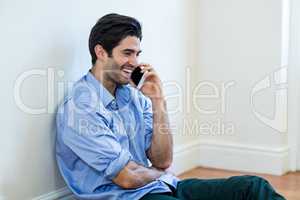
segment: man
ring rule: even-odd
[[[91,31],[89,41],[89,48],[92,59],[92,69],[75,84],[71,93],[59,108],[57,116],[57,141],[56,146],[57,160],[60,171],[68,186],[78,199],[102,199],[107,200],[122,199],[141,200],[156,199],[171,200],[181,199],[186,200],[199,199],[203,200],[246,199],[260,200],[267,199],[285,199],[273,190],[266,180],[253,176],[239,176],[226,179],[203,180],[197,179],[180,180],[167,171],[172,162],[172,154],[173,142],[166,109],[166,104],[161,82],[157,74],[151,66],[147,64],[138,63],[138,57],[141,51],[140,44],[142,36],[140,23],[135,18],[114,14],[109,14],[99,19]],[[143,72],[147,72],[145,82],[140,90],[136,89],[130,78],[132,71],[137,67],[141,67]]]

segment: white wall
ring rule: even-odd
[[[229,0],[225,1],[217,0],[198,0],[198,56],[197,71],[198,83],[205,81],[210,83],[200,89],[197,94],[208,94],[211,98],[200,98],[195,102],[200,108],[216,112],[212,114],[207,114],[199,110],[194,113],[194,117],[203,125],[199,132],[199,141],[204,143],[199,163],[206,166],[239,170],[281,174],[287,170],[288,166],[287,160],[288,152],[287,132],[286,127],[287,114],[285,98],[286,89],[284,85],[278,86],[281,87],[277,109],[275,95],[278,90],[274,80],[274,73],[283,65],[285,60],[284,56],[286,52],[283,45],[285,32],[281,32],[285,22],[282,18],[283,12],[283,5],[281,0]],[[257,83],[270,75],[270,87],[256,93],[253,97],[253,108],[251,104],[251,94],[257,84]],[[283,70],[278,81],[286,81]],[[274,124],[266,119],[271,118],[278,114]],[[228,87],[222,98],[222,84]],[[277,169],[272,168],[273,164],[280,165]],[[220,128],[219,132],[213,131]],[[222,132],[222,126],[226,128]]]
[[[291,22],[290,55],[289,82],[289,144],[291,147],[291,158],[290,160],[292,169],[294,170],[296,169],[300,170],[300,128],[299,124],[300,114],[300,86],[299,82],[300,78],[300,59],[299,61],[300,53],[300,27],[299,23],[300,19],[300,2],[296,0],[291,0]]]
[[[159,1],[139,1],[135,0],[119,1],[41,1],[33,0],[24,2],[3,0],[0,4],[1,45],[0,50],[1,57],[0,62],[2,69],[1,90],[4,96],[1,102],[1,123],[2,127],[0,171],[1,176],[0,183],[0,193],[3,199],[29,199],[62,188],[64,184],[57,170],[54,157],[54,144],[55,128],[54,119],[55,107],[62,98],[58,89],[63,83],[76,80],[90,68],[90,59],[88,51],[87,41],[90,29],[99,17],[110,12],[115,12],[134,16],[142,22],[144,30],[143,50],[142,61],[151,63],[161,75],[164,82],[174,80],[183,88],[185,83],[184,70],[185,65],[190,62],[189,57],[189,43],[186,42],[189,37],[189,22],[188,24],[190,6],[188,2],[179,0]],[[15,82],[22,73],[37,68],[42,75],[31,76],[22,83],[20,90],[22,102],[33,108],[41,108],[50,105],[48,113],[34,115],[26,113],[16,105],[14,98],[14,88]],[[193,137],[184,137],[175,129],[175,145],[188,143]],[[183,115],[182,111],[171,116],[171,123],[181,126]],[[50,92],[47,88],[47,76],[53,76],[54,83],[49,83]],[[169,107],[177,107],[177,99],[170,99]]]

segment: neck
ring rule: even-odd
[[[103,73],[103,67],[99,66],[96,65],[96,64],[91,68],[91,72],[98,81],[102,83],[105,88],[114,96],[115,96],[115,92],[117,84]]]

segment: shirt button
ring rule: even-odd
[[[115,100],[112,100],[111,105],[111,106],[113,110],[117,110],[118,108],[118,106]]]

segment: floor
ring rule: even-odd
[[[282,176],[265,175],[263,174],[248,173],[236,172],[232,171],[222,170],[207,168],[198,167],[198,168],[193,169],[184,173],[179,176],[181,178],[203,178],[207,179],[212,178],[217,178],[234,176],[239,175],[257,175],[263,177],[269,181],[276,190],[288,200],[300,200],[300,172],[295,172],[286,174]]]

